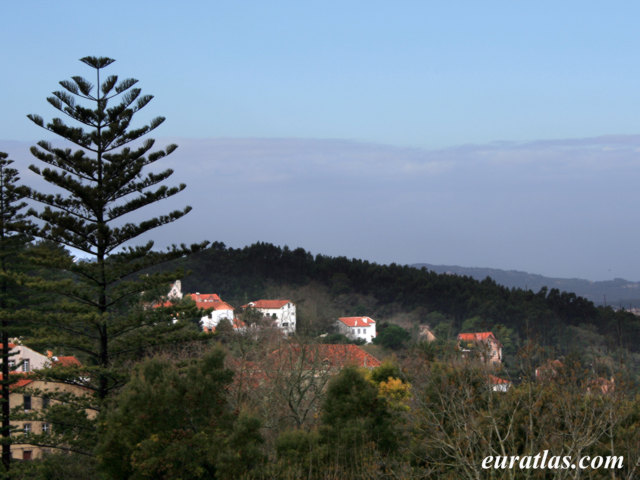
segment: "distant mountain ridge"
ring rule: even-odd
[[[429,270],[438,273],[452,274],[462,276],[468,276],[475,279],[480,280],[490,277],[498,284],[511,288],[527,289],[537,292],[544,287],[551,289],[555,288],[561,291],[572,292],[593,302],[597,305],[609,305],[613,307],[630,308],[628,307],[640,308],[640,283],[617,278],[609,281],[592,281],[574,278],[570,279],[546,277],[541,275],[528,273],[523,271],[468,267],[445,265],[434,265],[423,263],[411,265],[417,268],[424,267]]]

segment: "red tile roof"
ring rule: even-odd
[[[193,294],[185,294],[189,297],[195,301],[197,307],[201,309],[226,310],[233,310],[234,308],[226,302],[222,301],[220,297],[216,294],[204,294],[197,293]]]
[[[493,385],[506,384],[510,384],[511,382],[507,380],[493,375],[489,375],[489,379],[490,381]]]
[[[369,317],[340,317],[338,320],[349,327],[367,327],[375,324],[375,321]]]
[[[63,366],[63,367],[80,366],[82,365],[80,361],[74,356],[59,356],[57,357],[53,357],[53,364]]]
[[[23,387],[33,382],[34,380],[25,376],[25,374],[21,372],[13,372],[12,371],[11,376],[18,376],[22,377],[20,378],[15,382],[10,385],[10,390],[12,390],[18,388]],[[0,382],[3,378],[3,377],[1,373],[0,374]]]
[[[489,332],[462,333],[458,334],[458,340],[465,341],[478,342],[486,340],[490,338],[497,340],[493,334],[490,330]]]
[[[16,347],[16,344],[12,343],[10,343],[8,344],[10,349],[12,349]],[[1,342],[0,344],[0,348],[3,348],[3,344]]]
[[[281,299],[275,300],[262,299],[254,302],[250,302],[250,303],[243,306],[243,308],[247,308],[252,307],[250,308],[269,309],[279,309],[286,305],[287,303],[291,303],[290,300]]]

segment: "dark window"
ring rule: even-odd
[[[23,398],[23,402],[24,410],[27,411],[31,410],[32,406],[32,397],[29,395],[24,395]]]
[[[42,408],[45,409],[49,407],[50,402],[50,398],[48,397],[42,397]]]
[[[23,451],[23,460],[27,460],[27,461],[32,459],[32,451],[30,450],[27,450]]]

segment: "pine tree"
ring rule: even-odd
[[[0,413],[2,420],[2,425],[0,430],[2,439],[2,461],[5,471],[10,470],[11,458],[11,429],[10,421],[11,417],[9,401],[10,387],[14,382],[10,376],[11,371],[10,362],[11,355],[9,341],[11,330],[16,328],[19,306],[18,291],[19,287],[16,275],[21,268],[20,262],[27,239],[23,233],[27,224],[23,210],[26,206],[24,190],[16,184],[19,180],[17,169],[11,168],[12,161],[5,152],[0,152],[0,335],[2,344],[0,348],[1,370],[2,377],[0,381],[1,408]]]
[[[175,195],[185,188],[184,184],[169,187],[162,183],[174,173],[170,168],[157,173],[146,171],[148,167],[173,152],[177,145],[154,151],[154,140],[142,138],[163,123],[164,117],[153,118],[147,126],[132,127],[133,116],[150,102],[152,95],[142,95],[135,79],[119,80],[115,74],[104,78],[103,70],[115,61],[105,57],[83,57],[80,61],[95,70],[96,85],[78,75],[59,83],[63,88],[46,99],[57,110],[71,119],[70,125],[55,117],[47,124],[39,115],[27,115],[35,124],[61,137],[77,149],[61,148],[47,141],[41,141],[31,148],[32,155],[48,166],[42,168],[32,165],[28,168],[65,193],[50,194],[29,189],[29,197],[43,205],[42,209],[29,211],[37,220],[36,236],[82,251],[89,258],[74,262],[59,258],[41,258],[42,263],[69,273],[69,280],[52,285],[66,300],[66,310],[47,316],[50,345],[78,354],[90,365],[87,384],[101,401],[124,382],[126,372],[118,368],[122,361],[142,352],[151,345],[168,341],[167,333],[180,329],[182,322],[173,323],[170,317],[162,317],[158,310],[144,307],[141,296],[167,288],[175,273],[148,273],[150,267],[201,248],[207,244],[175,247],[163,252],[153,251],[153,242],[132,246],[138,237],[151,230],[179,219],[190,211],[188,207],[139,222],[127,221],[127,215]]]

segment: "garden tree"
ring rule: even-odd
[[[398,424],[385,399],[379,395],[377,386],[366,379],[361,371],[353,367],[346,367],[330,381],[322,408],[320,433],[323,444],[326,445],[329,464],[334,464],[343,468],[347,471],[357,470],[362,467],[365,454],[370,462],[378,455],[385,458],[396,452],[399,446],[399,431]]]
[[[504,458],[513,455],[534,457],[548,449],[549,456],[568,455],[575,459],[600,454],[620,455],[622,451],[629,452],[629,447],[637,438],[638,432],[624,432],[624,439],[619,438],[622,424],[629,425],[634,421],[633,414],[616,395],[594,391],[588,392],[574,381],[566,381],[562,378],[544,382],[526,381],[505,393],[492,391],[488,371],[483,364],[470,362],[432,362],[412,371],[414,392],[409,416],[413,429],[412,455],[415,473],[432,478],[462,478],[475,479],[491,477],[496,479],[535,478],[577,478],[575,471],[565,469],[517,468],[482,469],[482,462],[488,456]]]
[[[105,417],[97,451],[104,470],[112,479],[173,479],[178,478],[199,479],[240,478],[262,463],[260,424],[255,418],[234,411],[227,400],[227,389],[232,380],[233,373],[224,367],[224,354],[220,349],[214,349],[196,360],[187,360],[185,365],[179,366],[175,358],[151,358],[138,364],[129,382],[114,399]]]
[[[318,410],[326,386],[331,374],[330,367],[326,358],[326,350],[314,343],[309,343],[295,339],[283,343],[278,349],[271,353],[264,363],[264,371],[269,389],[270,412],[278,411],[278,427],[292,427],[301,428],[309,426]]]
[[[86,387],[94,391],[98,400],[102,400],[123,383],[124,371],[117,368],[123,358],[135,357],[151,345],[166,342],[168,333],[181,329],[187,322],[172,322],[175,312],[162,318],[162,309],[144,308],[141,295],[165,294],[168,286],[176,278],[176,272],[148,273],[150,267],[199,249],[204,245],[174,247],[164,252],[153,251],[153,241],[135,246],[135,240],[151,230],[179,219],[189,211],[187,207],[145,220],[127,220],[141,209],[173,196],[185,188],[184,184],[171,187],[162,184],[174,172],[170,169],[152,173],[146,169],[178,148],[174,145],[154,151],[154,140],[142,138],[163,123],[164,117],[153,118],[148,125],[133,127],[133,116],[150,102],[152,95],[142,95],[135,79],[119,80],[116,75],[105,76],[102,71],[115,60],[104,57],[84,57],[80,61],[94,70],[96,85],[78,75],[59,83],[63,87],[46,100],[71,121],[70,125],[56,117],[47,124],[39,115],[27,115],[34,123],[74,145],[76,149],[62,148],[47,141],[40,141],[30,152],[47,167],[31,165],[30,169],[56,188],[56,193],[46,193],[30,188],[28,196],[43,205],[42,209],[29,211],[37,220],[36,236],[76,249],[86,256],[84,260],[74,262],[64,258],[44,256],[39,259],[40,264],[70,272],[72,278],[61,282],[41,283],[41,287],[52,289],[68,300],[64,308],[44,318],[49,344],[70,353],[76,353],[88,363]]]
[[[9,395],[11,385],[16,382],[9,377],[12,370],[10,363],[11,355],[10,351],[9,338],[16,334],[22,303],[19,298],[20,292],[19,280],[17,276],[24,268],[23,255],[28,238],[23,233],[28,224],[23,211],[26,206],[24,189],[17,185],[19,179],[17,170],[11,167],[13,161],[8,158],[8,154],[0,151],[0,326],[1,344],[0,348],[1,374],[0,384],[1,406],[0,416],[2,417],[1,435],[2,439],[2,465],[7,472],[10,468],[11,460],[11,435]]]
[[[411,336],[410,332],[399,326],[394,324],[385,324],[381,324],[381,328],[374,340],[374,343],[393,350],[398,350],[404,348],[406,342],[410,340]]]

